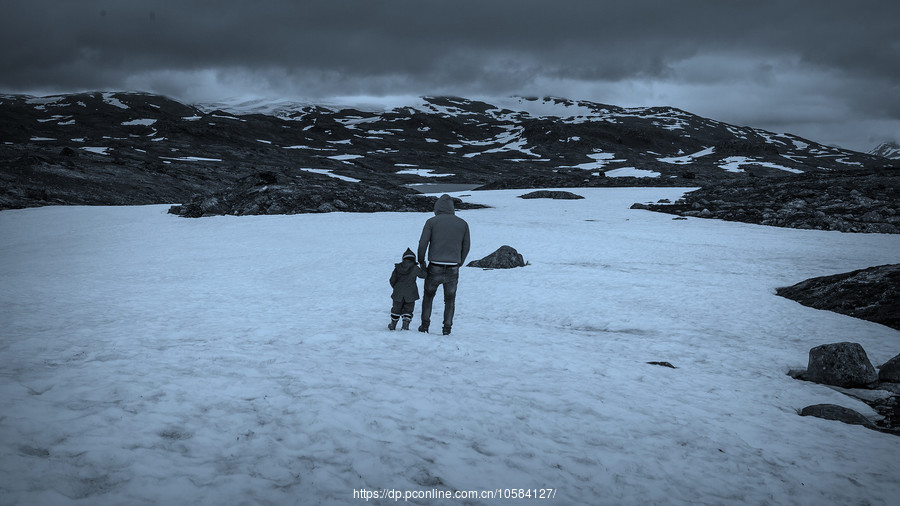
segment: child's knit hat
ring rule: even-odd
[[[416,254],[409,248],[408,247],[402,257],[403,259],[410,258],[414,260],[416,259]]]

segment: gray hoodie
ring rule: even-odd
[[[418,261],[424,264],[426,249],[428,253],[427,261],[440,264],[463,265],[469,252],[470,244],[469,228],[466,221],[456,216],[452,198],[445,193],[436,201],[434,210],[435,216],[428,219],[423,228],[418,247]]]

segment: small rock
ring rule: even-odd
[[[800,416],[812,416],[825,419],[840,421],[844,423],[856,425],[862,425],[869,428],[875,428],[875,425],[865,416],[851,409],[832,404],[819,404],[805,407],[800,412]]]

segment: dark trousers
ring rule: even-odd
[[[411,319],[414,311],[415,304],[415,300],[407,301],[403,299],[399,300],[394,299],[391,311],[391,318],[396,320],[402,317]]]
[[[455,310],[455,301],[458,282],[459,266],[446,266],[431,263],[428,267],[424,285],[424,295],[422,301],[422,323],[426,326],[430,325],[431,316],[433,301],[439,286],[443,285],[444,305],[444,313],[443,326],[448,328],[452,326],[453,318]]]

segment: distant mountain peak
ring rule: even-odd
[[[869,154],[880,156],[891,159],[900,159],[900,144],[890,141],[892,142],[885,142],[881,144],[869,152]]]

